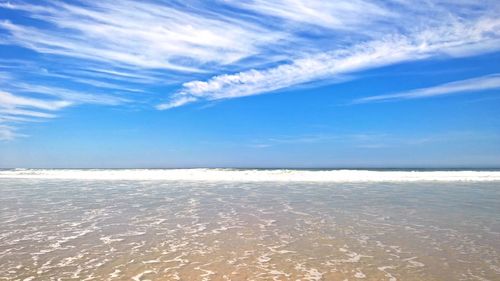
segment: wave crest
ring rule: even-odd
[[[297,170],[275,169],[271,170],[231,169],[17,169],[0,171],[0,179],[40,179],[95,180],[138,180],[145,181],[149,180],[174,181],[209,181],[272,182],[404,182],[427,181],[500,181],[500,171],[401,171],[345,170]]]

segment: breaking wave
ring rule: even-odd
[[[0,179],[57,179],[98,180],[125,180],[198,181],[224,181],[247,182],[371,182],[404,182],[427,181],[500,181],[500,171],[459,171],[455,170],[451,171],[393,170],[302,170],[276,169],[149,169],[10,169],[8,170],[0,170]]]

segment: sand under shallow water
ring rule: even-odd
[[[392,280],[500,280],[500,182],[377,182],[341,183],[267,182],[139,181],[55,179],[14,179],[0,178],[0,280],[96,280]]]

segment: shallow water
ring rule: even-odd
[[[424,280],[500,280],[500,182],[449,182],[337,183],[261,182],[148,181],[25,179],[0,179],[0,280],[163,280]]]

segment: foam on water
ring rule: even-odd
[[[263,170],[241,169],[14,169],[0,171],[0,178],[21,179],[55,179],[78,180],[136,180],[145,181],[149,180],[174,181],[193,181],[258,182],[405,182],[428,181],[450,182],[477,181],[485,182],[500,181],[500,171],[412,171],[404,170],[398,171],[390,170],[298,170],[276,169]]]
[[[497,280],[500,272],[500,220],[497,215],[500,211],[500,182],[409,182],[375,183],[243,182],[82,180],[0,178],[0,280],[48,280],[55,276],[60,279],[89,280],[336,280]]]

